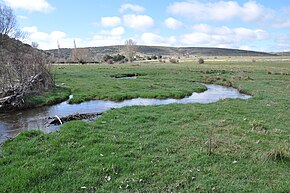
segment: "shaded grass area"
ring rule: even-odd
[[[69,97],[70,93],[70,89],[65,87],[56,87],[51,90],[43,93],[41,93],[38,95],[28,96],[24,99],[26,108],[30,108],[42,106],[46,105],[50,105],[59,103],[65,100]]]
[[[110,110],[97,120],[90,123],[79,121],[70,122],[64,125],[59,132],[45,134],[39,131],[22,132],[17,138],[8,141],[3,145],[0,161],[0,192],[94,192],[163,192],[289,192],[290,125],[290,91],[287,87],[290,76],[268,74],[268,70],[289,72],[290,68],[288,63],[257,63],[229,63],[223,64],[215,63],[197,66],[189,63],[174,65],[150,65],[132,66],[128,65],[114,66],[73,66],[59,67],[58,81],[72,88],[74,96],[78,96],[75,102],[93,98],[111,98],[125,89],[123,96],[134,96],[132,93],[140,91],[145,96],[153,95],[167,86],[177,90],[180,84],[189,90],[197,87],[186,86],[182,83],[197,81],[205,82],[209,81],[225,85],[229,82],[235,87],[255,96],[250,100],[228,99],[209,104],[175,104],[160,106],[132,107]],[[134,80],[119,80],[107,78],[109,74],[142,72],[146,75]],[[88,74],[72,84],[80,69]],[[155,90],[150,90],[148,86],[156,83],[164,85]],[[212,154],[209,156],[209,141],[211,141]],[[119,89],[113,87],[118,84]],[[66,76],[70,76],[69,81]]]

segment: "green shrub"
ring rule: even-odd
[[[204,62],[205,62],[203,58],[199,58],[198,61],[199,64],[204,64]]]

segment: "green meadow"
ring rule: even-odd
[[[0,152],[0,192],[144,192],[290,192],[290,62],[206,62],[202,65],[192,62],[173,64],[168,63],[152,64],[141,64],[57,65],[53,67],[57,85],[65,85],[65,91],[46,93],[45,97],[39,96],[31,99],[31,103],[51,103],[44,99],[66,98],[70,93],[74,96],[71,102],[76,103],[96,99],[119,101],[138,97],[151,98],[182,98],[194,92],[202,92],[207,88],[199,83],[211,83],[234,87],[245,93],[252,95],[250,100],[228,99],[208,104],[175,104],[155,106],[136,106],[110,110],[93,122],[74,121],[64,124],[59,131],[47,134],[37,130],[23,132],[15,138],[7,141],[2,146]],[[138,73],[137,79],[119,79],[112,76]]]

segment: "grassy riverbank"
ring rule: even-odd
[[[251,100],[229,99],[209,104],[176,104],[160,106],[132,107],[110,110],[99,119],[90,123],[76,121],[65,124],[59,132],[47,134],[37,131],[24,132],[14,139],[3,144],[0,161],[0,192],[94,192],[170,192],[289,192],[290,144],[290,67],[289,63],[270,63],[265,62],[247,63],[209,63],[202,65],[187,63],[176,64],[104,65],[80,66],[55,66],[57,83],[63,83],[70,88],[76,103],[91,99],[107,99],[120,100],[137,97],[151,97],[162,98],[171,97],[180,98],[194,91],[202,91],[204,87],[193,82],[206,82],[230,85],[254,96]],[[135,73],[144,74],[136,79],[114,79],[110,75]]]
[[[55,67],[56,75],[56,79],[59,84],[65,83],[71,89],[73,96],[72,103],[78,103],[93,99],[99,99],[119,101],[138,97],[149,98],[155,98],[162,99],[170,97],[177,98],[182,98],[192,94],[192,92],[200,92],[205,91],[206,87],[193,82],[198,80],[198,74],[192,73],[185,73],[184,68],[179,68],[178,65],[157,65],[153,64],[141,65],[112,65],[104,64],[106,65],[78,66],[59,66]],[[113,78],[112,76],[125,75],[127,74],[139,74],[138,78],[134,80],[130,79]]]
[[[69,97],[70,93],[70,89],[65,87],[58,87],[58,86],[53,89],[47,92],[37,95],[29,96],[24,99],[25,103],[25,108],[31,108],[43,106],[48,105],[56,104],[66,100]]]

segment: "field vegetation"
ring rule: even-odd
[[[23,43],[19,40],[25,37],[24,33],[18,28],[16,17],[13,12],[12,8],[9,7],[0,3],[0,112],[5,112],[11,110],[23,109],[25,106],[24,99],[37,93],[43,93],[53,88],[54,86],[53,78],[50,72],[49,57],[46,52],[37,49],[38,45],[35,41],[31,46]]]
[[[0,166],[0,192],[290,192],[290,126],[290,74],[290,62],[211,62],[205,60],[204,64],[193,63],[125,64],[74,65],[54,66],[55,80],[57,84],[63,84],[69,88],[74,97],[72,103],[78,103],[92,99],[119,100],[139,97],[162,98],[172,97],[179,98],[189,95],[194,91],[201,92],[206,88],[200,82],[232,86],[254,97],[248,100],[228,99],[209,104],[175,104],[159,106],[136,106],[110,110],[93,122],[74,121],[64,124],[58,132],[47,134],[37,130],[24,132],[4,144],[1,149]],[[122,74],[140,74],[136,79],[122,79],[113,77]]]

